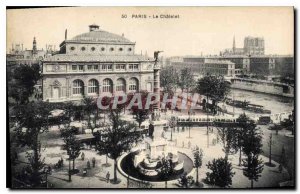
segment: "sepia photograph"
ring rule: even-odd
[[[187,7],[95,7],[6,7],[6,51],[6,122],[7,154],[6,187],[12,189],[146,189],[197,189],[201,190],[224,189],[295,189],[296,166],[295,121],[295,36],[295,10],[293,6]]]

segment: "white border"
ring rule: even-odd
[[[0,3],[1,12],[0,13],[0,38],[1,42],[0,49],[1,47],[0,60],[1,63],[0,68],[0,83],[7,83],[6,82],[6,18],[6,6],[19,6],[23,5],[30,6],[293,6],[299,9],[299,4],[300,1],[294,0],[253,0],[249,1],[233,0],[206,0],[205,2],[197,0],[184,0],[180,1],[168,0],[118,0],[105,0],[100,3],[96,0],[76,0],[78,1],[70,0],[44,0],[40,1],[34,0],[2,0]],[[0,146],[2,156],[6,155],[6,89],[3,84],[0,88],[1,98],[0,102],[2,110],[0,115],[1,131],[1,135]],[[0,189],[1,194],[11,192],[6,187],[6,161],[3,156],[0,161],[1,170]],[[71,190],[67,191],[57,191],[54,193],[77,192],[82,192],[83,190]],[[299,110],[297,106],[297,121],[299,121]],[[109,191],[109,193],[118,193],[122,190],[117,190],[115,191]],[[266,193],[264,189],[259,191],[254,191],[257,193]],[[297,182],[296,187],[299,186],[299,176],[296,177]],[[108,191],[103,190],[99,190],[95,192],[105,193]],[[297,69],[297,75],[300,75],[299,66]],[[297,145],[297,151],[296,156],[299,156],[299,150]],[[296,166],[298,176],[299,169],[299,164]],[[48,191],[43,190],[38,191],[38,193],[46,192]],[[295,45],[299,45],[299,37]],[[297,22],[297,26],[299,26],[299,19],[295,21]],[[299,131],[297,134],[297,140],[299,140]],[[162,190],[154,192],[168,192]],[[294,56],[297,58],[298,51]],[[20,193],[24,193],[27,191],[17,192]],[[224,191],[217,191],[218,194]],[[299,86],[299,82],[297,80],[297,86]],[[127,192],[131,192],[132,190],[127,190]],[[176,190],[171,190],[169,192],[173,192]],[[198,192],[203,192],[203,190],[199,190]],[[273,190],[266,192],[274,192]],[[297,14],[299,17],[299,10]],[[246,192],[251,192],[251,190]],[[177,192],[183,191],[181,190]]]

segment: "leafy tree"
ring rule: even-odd
[[[151,111],[153,107],[154,106],[150,106],[147,110],[146,107],[146,106],[148,94],[147,92],[141,92],[141,107],[143,108],[138,108],[140,107],[136,105],[132,106],[131,111],[134,116],[135,116],[135,119],[138,123],[140,129],[142,123],[146,120],[147,120]],[[127,99],[128,99],[127,102],[128,104],[132,98],[131,94]]]
[[[28,146],[33,152],[32,156],[30,156],[30,160],[32,172],[33,176],[36,176],[32,183],[34,186],[38,186],[39,182],[36,181],[40,179],[40,175],[39,171],[41,167],[40,155],[40,151],[41,143],[39,139],[40,134],[48,132],[48,118],[50,113],[49,108],[49,104],[45,102],[30,102],[27,104],[18,106],[18,110],[17,119],[18,120],[17,125],[14,131],[16,135],[16,141],[17,145],[22,146],[20,147]]]
[[[244,144],[245,144],[244,139],[247,138],[247,132],[253,130],[255,131],[256,129],[256,125],[254,121],[249,118],[246,114],[242,114],[236,119],[237,125],[237,146],[239,150],[239,166],[241,165],[242,159],[242,152]],[[246,142],[248,142],[247,139]]]
[[[28,164],[25,169],[26,173],[22,174],[21,177],[17,177],[20,179],[24,182],[25,182],[33,186],[34,187],[39,187],[41,186],[42,178],[43,171],[42,171],[45,165],[45,161],[44,163],[45,158],[42,158],[40,152],[40,150],[37,156],[38,157],[37,161],[33,153],[27,153],[26,158],[27,158],[29,162],[29,166]],[[36,170],[37,168],[38,170],[38,171]]]
[[[10,87],[8,87],[8,96],[12,98],[16,101],[17,104],[21,104],[28,103],[30,98],[33,94],[35,90],[35,87],[34,87],[37,83],[42,77],[41,73],[40,72],[40,68],[39,64],[34,64],[30,66],[21,64],[21,65],[14,69],[10,83],[9,82]]]
[[[193,77],[193,72],[191,68],[186,67],[180,70],[180,77],[178,83],[178,84],[182,91],[187,90],[187,92],[190,92],[191,88],[195,85],[195,81]]]
[[[174,168],[172,164],[172,160],[170,159],[166,159],[168,158],[163,157],[161,161],[161,167],[158,171],[158,175],[164,180],[165,180],[165,188],[167,188],[167,182],[168,178],[172,175]]]
[[[72,171],[75,172],[75,160],[80,154],[81,146],[76,139],[74,132],[70,126],[67,126],[63,129],[61,129],[61,136],[63,139],[65,144],[65,148],[69,157],[69,181],[71,181],[71,161],[73,161],[73,166]]]
[[[224,77],[222,76],[220,76],[210,75],[209,74],[205,76],[197,81],[196,91],[201,95],[203,95],[207,97],[206,102],[207,104],[209,99],[212,101],[213,111],[216,115],[216,110],[217,104],[218,102],[223,101],[230,91],[230,86],[229,82],[225,81]]]
[[[199,168],[201,168],[202,164],[203,152],[201,148],[200,150],[198,146],[197,146],[193,154],[194,154],[194,166],[196,169],[196,184],[199,185]]]
[[[97,108],[97,106],[94,99],[90,97],[85,97],[82,99],[83,109],[84,113],[87,114],[88,118],[88,125],[90,128],[91,124],[91,114],[95,113],[95,112]]]
[[[257,158],[262,151],[262,136],[260,131],[256,128],[256,124],[251,120],[245,117],[244,116],[244,120],[239,122],[239,126],[245,128],[244,138],[243,139],[242,144],[242,148],[243,152],[247,157],[247,159],[243,160],[243,173],[250,181],[251,179],[251,188],[253,188],[253,180],[257,181],[263,169],[262,160]]]
[[[247,159],[243,160],[243,173],[251,182],[251,188],[253,188],[253,181],[258,181],[259,176],[260,177],[263,170],[263,161],[260,159],[258,159],[258,155],[252,153],[247,156]]]
[[[218,135],[219,136],[221,141],[223,145],[223,150],[225,154],[225,160],[228,160],[228,156],[230,153],[230,155],[234,154],[238,151],[237,142],[237,136],[236,129],[232,127],[217,127]]]
[[[194,184],[194,180],[192,176],[187,176],[187,173],[185,173],[179,178],[178,182],[180,186],[180,187],[184,188],[188,188],[192,186]]]
[[[112,126],[107,127],[100,132],[95,133],[96,139],[96,149],[101,152],[105,151],[110,158],[114,160],[114,182],[117,183],[117,158],[125,152],[129,151],[132,147],[132,146],[141,141],[143,137],[141,132],[137,130],[136,126],[120,119],[120,113],[123,108],[119,108],[115,109],[110,109],[109,116],[110,121]]]
[[[167,67],[162,68],[160,72],[160,83],[161,85],[164,89],[164,91],[170,94],[173,94],[175,92],[178,85],[179,78],[177,69],[171,66],[167,66]]]
[[[208,169],[212,171],[211,172],[207,172],[205,181],[209,184],[215,185],[221,187],[230,187],[228,186],[232,185],[232,177],[233,177],[235,173],[233,172],[232,171],[232,164],[228,162],[229,161],[223,158],[218,158],[220,159],[213,159],[213,161],[211,162],[209,161],[207,165]]]
[[[242,149],[244,154],[248,156],[248,155],[252,154],[257,155],[261,153],[262,151],[262,136],[260,131],[255,127],[254,126],[256,125],[252,126],[247,130],[243,139]]]

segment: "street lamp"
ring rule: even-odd
[[[48,174],[52,173],[51,172],[50,166],[46,166],[43,168],[43,172],[45,173],[45,177],[46,181],[45,179],[46,183],[46,188],[48,188]]]

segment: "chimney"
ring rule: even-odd
[[[65,31],[65,40],[67,40],[67,28]]]

